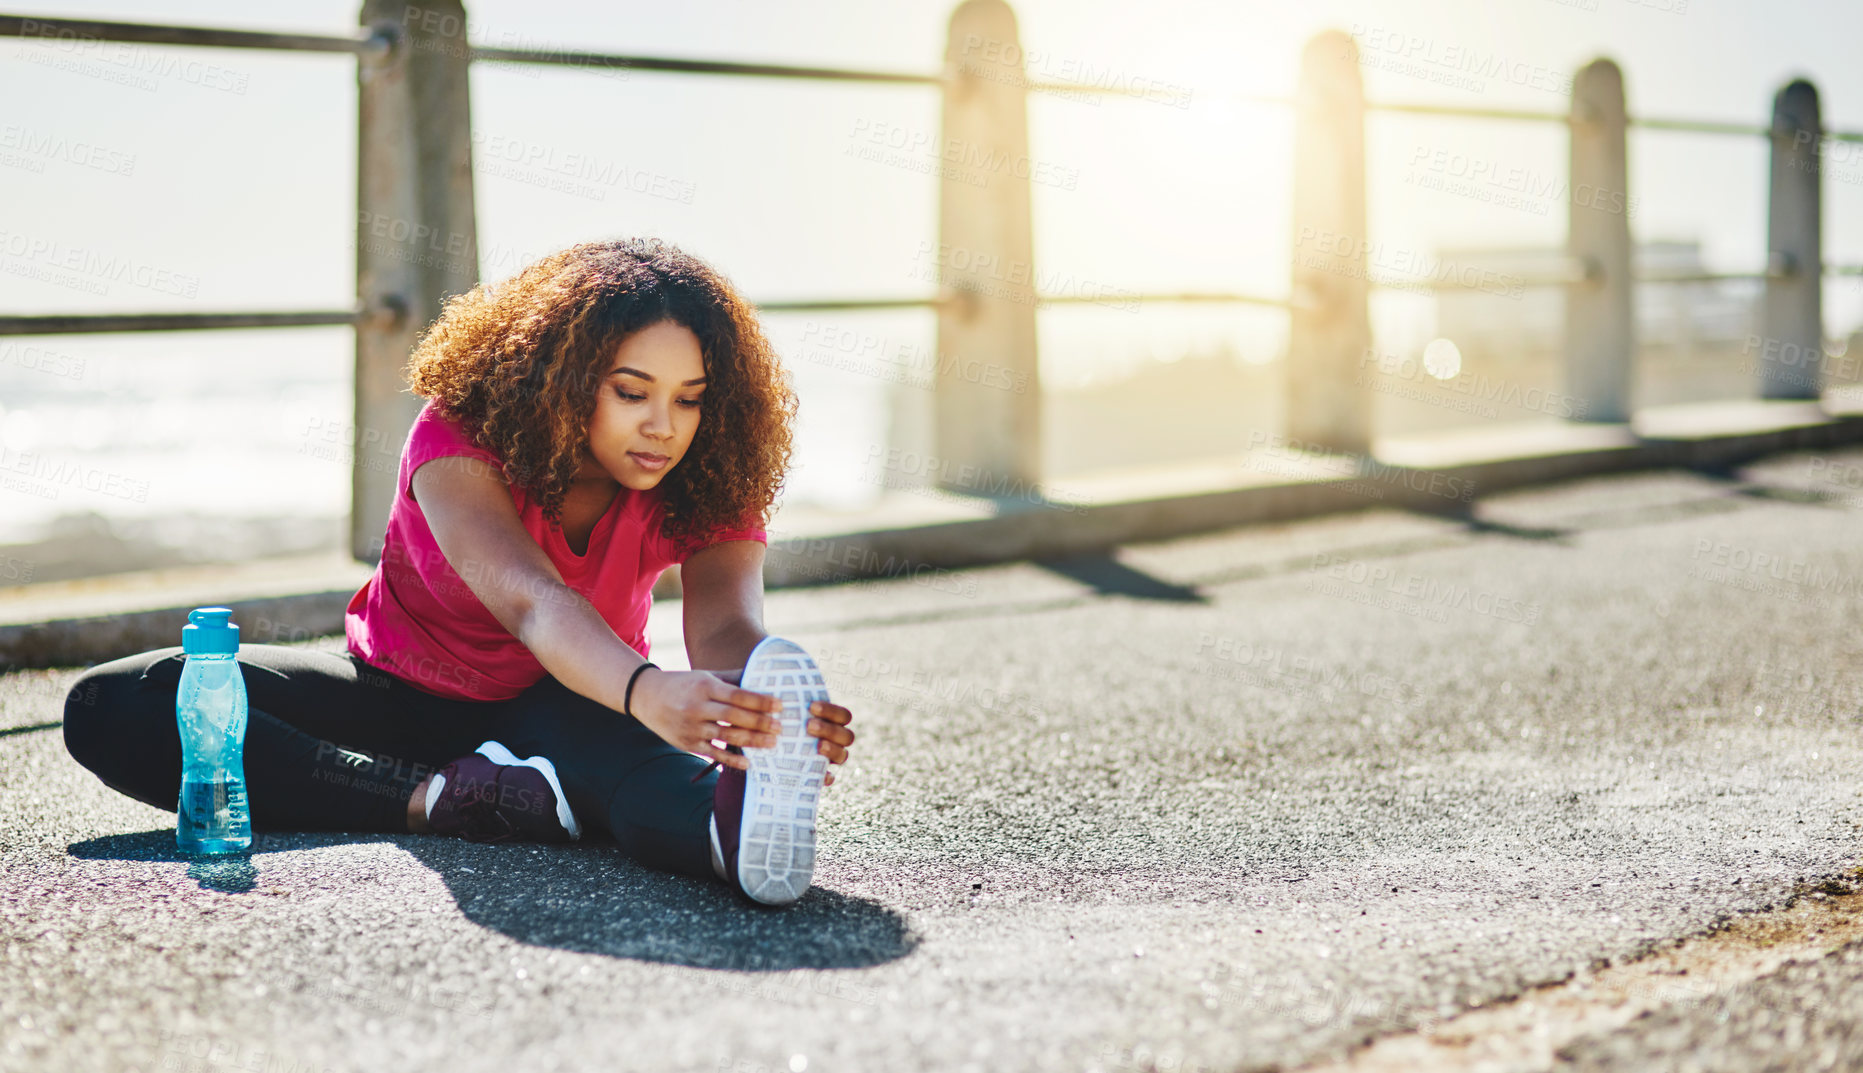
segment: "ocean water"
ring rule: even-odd
[[[305,430],[313,420],[342,420],[351,399],[342,357],[348,331],[317,330],[279,332],[176,333],[163,336],[10,337],[0,342],[0,543],[20,543],[41,538],[57,517],[92,514],[133,522],[197,513],[237,516],[315,516],[340,509],[345,468],[300,452]]]
[[[330,545],[349,509],[353,344],[346,328],[86,336],[0,338],[0,547],[35,545],[85,535],[171,545],[179,558],[219,559],[224,549],[253,553],[252,533],[273,530],[274,550],[295,552]],[[850,477],[875,443],[885,443],[892,384],[802,360],[794,362],[797,387],[804,399],[798,453],[786,499],[855,508],[879,490]]]

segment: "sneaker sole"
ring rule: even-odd
[[[495,764],[510,766],[529,766],[543,774],[554,793],[558,821],[573,841],[581,838],[581,828],[567,802],[566,796],[552,762],[541,756],[534,756],[521,761],[505,746],[495,740],[485,742],[475,751]]]
[[[789,640],[767,636],[748,656],[740,684],[745,689],[778,697],[783,703],[779,741],[774,748],[744,748],[748,761],[743,812],[739,825],[737,860],[738,884],[749,897],[763,904],[782,905],[799,900],[811,884],[815,851],[816,822],[828,760],[817,751],[818,740],[806,732],[812,702],[829,700],[822,672],[804,649]]]

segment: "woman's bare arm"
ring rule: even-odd
[[[763,599],[762,570],[766,548],[761,542],[740,540],[711,545],[691,554],[681,568],[682,616],[688,654],[693,666],[727,670],[734,681],[753,647],[767,635],[762,625]],[[845,763],[855,734],[847,726],[853,716],[846,707],[830,702],[817,702],[811,709],[810,733],[820,739],[817,749],[835,763]],[[831,785],[835,777],[830,772],[825,781]]]
[[[757,541],[739,540],[714,544],[693,553],[681,567],[682,613],[686,647],[693,668],[740,669],[756,644],[767,635],[762,623],[763,599],[762,572],[766,546]]]

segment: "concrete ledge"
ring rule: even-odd
[[[1267,437],[1244,457],[1210,463],[1137,468],[1071,481],[1053,490],[1054,503],[950,496],[976,505],[974,516],[924,524],[867,528],[773,542],[765,572],[770,587],[922,573],[929,570],[1090,553],[1127,543],[1168,538],[1241,525],[1381,506],[1456,513],[1481,494],[1592,475],[1652,468],[1722,468],[1773,453],[1863,443],[1863,413],[1826,413],[1815,403],[1757,401],[1648,409],[1631,425],[1526,423],[1377,441],[1374,459],[1310,451],[1277,437]]]
[[[189,609],[220,604],[233,608],[245,643],[281,643],[341,632],[343,611],[349,599],[372,572],[370,567],[334,551],[315,555],[139,572],[22,586],[0,590],[0,662],[9,667],[67,666],[92,663],[178,643]]]
[[[772,524],[765,578],[770,589],[912,575],[993,563],[1094,553],[1131,542],[1165,539],[1242,525],[1382,506],[1457,513],[1482,494],[1605,473],[1658,468],[1721,469],[1773,453],[1863,444],[1863,400],[1831,398],[1819,403],[1747,401],[1648,409],[1629,426],[1533,422],[1378,441],[1373,459],[1311,451],[1273,436],[1238,458],[1106,472],[1057,484],[1046,499],[984,497],[928,490],[888,492],[876,508],[855,513],[782,510]],[[372,568],[333,552],[312,556],[101,577],[0,589],[0,664],[15,667],[83,665],[177,643],[189,608],[216,604],[232,607],[248,643],[282,643],[341,633],[344,608]],[[679,592],[676,567],[655,584],[655,596],[672,598]]]

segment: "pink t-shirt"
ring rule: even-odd
[[[445,559],[411,490],[411,476],[426,461],[447,455],[470,455],[502,469],[499,455],[476,445],[430,399],[415,420],[401,454],[396,495],[387,524],[383,554],[373,575],[347,604],[345,622],[348,651],[428,692],[455,699],[496,700],[513,698],[547,674],[527,648],[491,615],[466,582],[475,564],[452,564]],[[521,487],[511,489],[522,525],[554,564],[568,586],[587,599],[619,637],[645,656],[649,653],[647,628],[652,586],[664,569],[709,544],[732,540],[768,541],[765,529],[754,527],[717,529],[705,539],[675,546],[660,533],[664,510],[662,491],[637,492],[623,487],[591,533],[585,555],[575,555],[558,526],[549,522]]]

